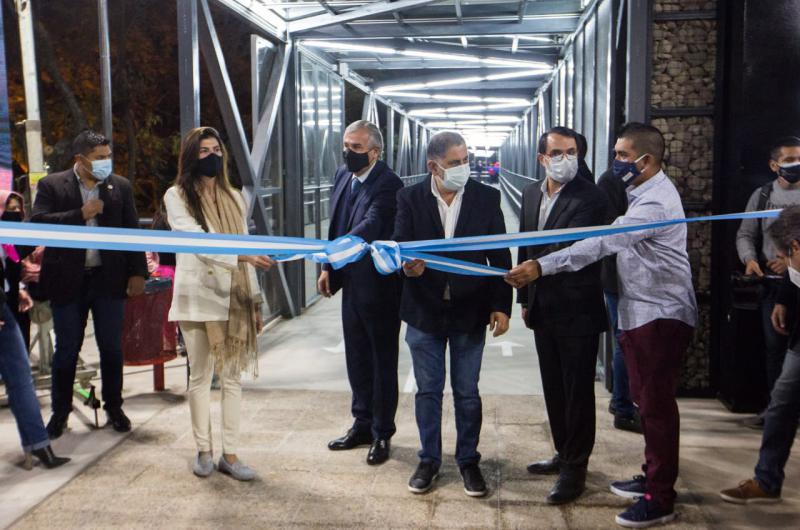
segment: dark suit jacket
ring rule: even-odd
[[[612,169],[609,169],[602,174],[597,182],[597,186],[606,193],[608,200],[608,206],[604,223],[609,225],[617,218],[625,214],[628,207],[628,201],[626,189],[627,185],[619,178],[613,175]],[[604,257],[602,263],[602,279],[604,290],[611,293],[618,293],[618,279],[616,263],[616,255]]]
[[[402,181],[384,162],[379,159],[362,186],[351,211],[347,232],[338,234],[335,220],[338,212],[347,208],[344,201],[353,175],[344,165],[337,170],[332,191],[330,222],[328,237],[330,241],[347,234],[355,235],[370,243],[376,240],[389,240],[394,228],[396,209],[396,193],[403,185]],[[399,296],[400,282],[398,275],[382,275],[376,269],[370,255],[366,255],[359,261],[348,265],[338,271],[326,264],[325,269],[329,271],[331,292],[334,293],[343,287],[350,289],[350,293],[359,304],[388,303],[393,298],[395,308]]]
[[[547,327],[558,336],[583,336],[606,331],[608,324],[600,275],[601,264],[598,262],[575,272],[566,272],[544,277],[519,290],[518,301],[527,307],[528,313],[527,325],[532,328]],[[564,186],[544,226],[544,230],[591,226],[603,224],[607,206],[605,194],[593,183],[578,177]],[[542,192],[540,183],[533,183],[524,188],[520,218],[520,231],[537,231]],[[567,246],[569,244],[556,244],[546,246],[524,247],[519,248],[519,263],[540,257]]]
[[[427,269],[419,278],[405,278],[401,300],[400,317],[410,325],[428,333],[449,331],[462,332],[474,332],[487,325],[491,312],[501,312],[510,316],[513,294],[511,287],[500,278],[453,274]],[[397,242],[445,238],[436,200],[431,190],[431,175],[422,182],[400,190],[397,195],[397,217],[393,239]],[[506,233],[504,218],[500,208],[500,191],[471,179],[466,184],[454,237],[474,236]],[[508,249],[439,253],[446,257],[508,269],[511,265],[511,255]],[[449,320],[446,325],[446,305],[443,299],[446,283],[450,286],[450,305]]]
[[[81,210],[83,203],[76,172],[72,169],[49,175],[39,182],[31,222],[70,225],[85,225]],[[67,249],[47,247],[43,256],[40,282],[44,295],[55,304],[66,304],[74,301],[80,296],[82,279],[84,274],[86,251],[81,249]],[[135,205],[132,187],[128,180],[118,175],[111,175],[105,182],[99,183],[99,199],[104,202],[103,213],[98,216],[98,225],[103,227],[138,228],[138,217]],[[102,282],[105,293],[114,298],[126,298],[127,280],[133,276],[147,277],[147,267],[144,253],[101,250],[102,270]]]

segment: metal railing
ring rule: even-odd
[[[518,215],[521,209],[522,194],[525,187],[531,184],[541,182],[541,180],[519,174],[501,167],[500,182],[501,190],[505,193],[513,209]]]
[[[428,173],[422,173],[420,174],[400,177],[406,187],[423,181],[427,177]]]

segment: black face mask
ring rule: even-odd
[[[800,164],[794,164],[787,167],[781,167],[777,173],[785,180],[791,184],[793,184],[800,181]]]
[[[4,221],[13,222],[20,222],[23,220],[23,216],[22,212],[14,212],[5,210],[0,217],[0,220]]]
[[[217,177],[222,174],[223,162],[222,156],[213,153],[199,160],[195,166],[195,174],[200,176]]]
[[[356,173],[364,169],[370,164],[368,152],[362,153],[357,153],[345,148],[343,152],[343,158],[349,171]]]

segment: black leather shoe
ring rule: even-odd
[[[415,472],[409,480],[408,489],[413,493],[420,494],[428,492],[433,486],[434,481],[438,478],[438,474],[439,468],[434,463],[428,462],[420,462]]]
[[[391,443],[389,439],[377,439],[372,442],[366,461],[368,465],[378,465],[387,461],[390,457]]]
[[[535,462],[527,466],[527,471],[532,474],[549,475],[559,474],[561,467],[560,455],[556,454],[551,459]]]
[[[108,423],[112,425],[113,429],[117,432],[123,433],[131,431],[131,423],[129,419],[121,409],[114,410],[107,410],[106,412]]]
[[[50,445],[43,448],[34,450],[31,453],[38,458],[47,469],[53,469],[69,462],[72,459],[64,457],[59,457],[54,454]]]
[[[553,488],[548,495],[547,502],[554,505],[565,504],[573,501],[579,497],[585,490],[586,468],[578,468],[576,469],[562,469],[562,470]]]
[[[344,436],[336,439],[329,442],[328,447],[331,450],[348,450],[359,446],[372,444],[373,439],[371,433],[357,430],[354,428],[350,428]]]
[[[624,417],[617,415],[614,419],[614,428],[620,430],[641,434],[643,434],[641,420],[638,414],[636,414],[632,417]]]
[[[460,469],[464,484],[464,490],[467,495],[473,497],[482,497],[486,495],[488,491],[485,482],[478,464],[470,464]]]
[[[49,439],[54,440],[60,437],[63,433],[67,426],[69,414],[64,415],[58,414],[53,414],[50,419],[46,427]]]

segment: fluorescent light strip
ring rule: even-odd
[[[492,74],[484,76],[472,76],[455,78],[439,81],[435,81],[424,83],[410,83],[394,85],[390,85],[379,88],[376,92],[380,94],[391,95],[391,93],[400,91],[415,90],[443,86],[457,85],[471,83],[478,83],[487,81],[502,80],[545,75],[551,73],[551,69],[546,70],[542,69],[530,69],[499,74]]]
[[[397,55],[430,59],[456,61],[514,67],[528,67],[553,69],[549,64],[539,61],[527,61],[523,59],[515,60],[487,57],[480,57],[472,55],[438,52],[430,52],[422,50],[399,50],[392,48],[337,42],[313,40],[303,41],[304,46],[327,49],[335,52],[340,51],[358,51],[386,55]]]

